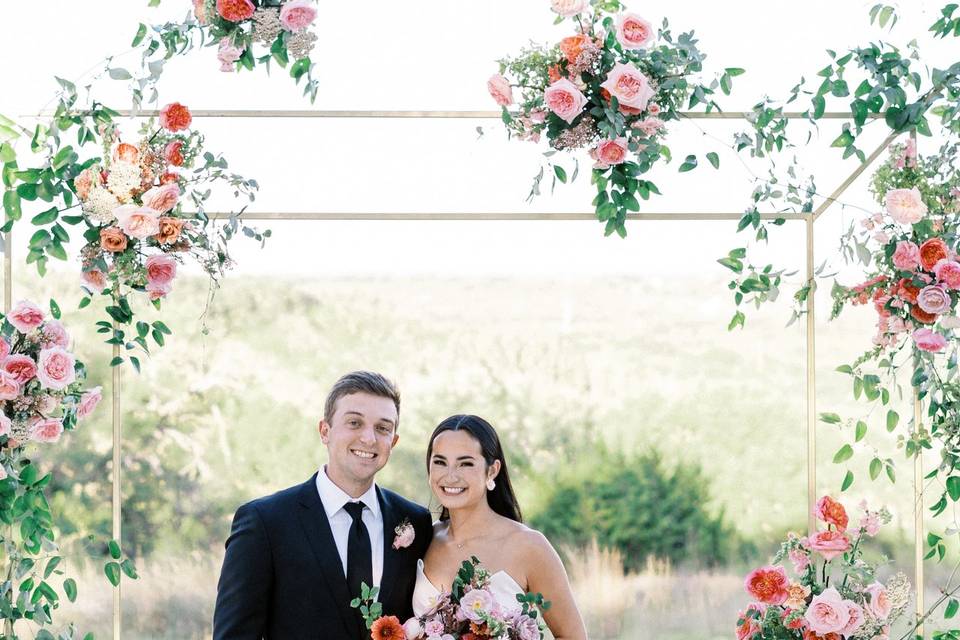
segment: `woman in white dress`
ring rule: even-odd
[[[543,617],[556,640],[585,640],[587,636],[583,621],[574,600],[565,570],[554,548],[542,534],[524,525],[511,483],[499,438],[491,425],[481,418],[471,415],[455,415],[441,422],[432,435],[428,446],[427,459],[430,487],[442,506],[441,516],[434,526],[434,537],[425,557],[420,563],[413,599],[413,610],[418,616],[429,610],[440,593],[449,590],[463,561],[475,555],[491,576],[490,589],[500,606],[518,608],[517,593],[539,593],[552,604]]]

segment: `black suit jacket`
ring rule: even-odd
[[[218,585],[213,632],[213,640],[347,640],[370,639],[370,634],[360,623],[357,611],[349,606],[351,599],[342,565],[316,485],[316,474],[305,483],[253,501],[240,507],[235,514]],[[377,487],[384,524],[383,572],[379,600],[383,605],[385,615],[396,615],[402,623],[412,615],[412,595],[416,579],[417,561],[424,555],[432,537],[431,517],[426,509],[390,491]],[[392,549],[395,528],[407,518],[415,528],[415,540],[408,548]]]

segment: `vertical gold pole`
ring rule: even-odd
[[[807,358],[806,370],[807,376],[806,388],[807,412],[807,473],[808,531],[812,534],[816,528],[816,520],[813,514],[816,500],[816,385],[815,366],[816,362],[815,345],[815,298],[816,286],[814,278],[814,227],[815,217],[811,214],[806,217],[806,281],[810,289],[807,298],[806,348]]]
[[[918,619],[924,612],[924,528],[923,517],[924,513],[923,490],[923,475],[922,448],[917,446],[917,451],[914,461],[914,495],[915,539],[915,574],[916,596],[916,611]],[[916,433],[920,433],[922,426],[922,403],[915,388],[913,394],[914,404],[914,429]],[[917,637],[924,637],[924,629],[922,625],[917,628],[916,633]]]
[[[113,382],[112,387],[113,449],[112,524],[112,536],[118,543],[122,543],[121,538],[121,408],[120,400],[121,366],[113,366]],[[121,634],[121,588],[119,584],[113,590],[113,640],[120,640]],[[113,358],[120,356],[120,345],[113,345]]]

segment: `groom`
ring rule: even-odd
[[[374,484],[374,476],[386,464],[398,438],[399,394],[392,383],[377,373],[360,371],[344,375],[330,391],[319,427],[320,436],[328,451],[328,463],[306,482],[241,506],[235,514],[218,586],[213,633],[213,640],[294,640],[298,639],[355,640],[370,637],[357,610],[350,607],[350,600],[360,596],[360,582],[380,587],[378,601],[383,604],[384,615],[395,615],[403,622],[412,615],[411,602],[419,559],[423,557],[432,536],[431,516],[424,508]]]

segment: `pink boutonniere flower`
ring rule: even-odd
[[[404,521],[395,528],[395,538],[392,545],[393,549],[399,549],[409,547],[415,539],[415,531],[413,526],[409,519],[404,519]]]

